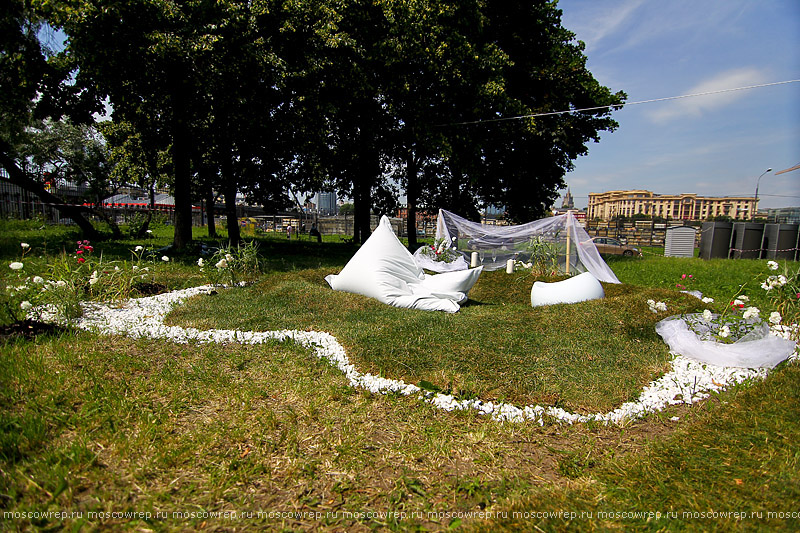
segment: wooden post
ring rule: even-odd
[[[569,220],[570,212],[568,211],[567,213],[565,227],[567,232],[566,239],[566,274],[570,276],[570,259],[571,237],[569,225]]]

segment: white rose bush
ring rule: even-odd
[[[258,257],[258,250],[257,243],[250,241],[237,246],[220,246],[208,260],[201,257],[197,260],[197,264],[211,285],[225,285],[232,286],[254,280],[257,275],[261,273],[261,263]]]
[[[687,313],[666,318],[656,325],[656,329],[673,351],[715,364],[722,362],[738,366],[762,366],[771,367],[793,354],[798,336],[798,308],[800,304],[800,292],[797,287],[798,272],[791,273],[787,270],[784,274],[768,275],[761,285],[778,309],[770,312],[767,319],[763,319],[761,309],[750,304],[750,298],[743,293],[748,283],[743,284],[724,309],[717,313],[706,307],[701,313]],[[664,303],[647,300],[648,308],[655,313],[667,311]],[[715,301],[695,291],[684,291],[701,299],[704,304],[710,304]],[[780,266],[776,261],[767,261],[766,267],[769,272],[779,270]],[[788,342],[782,343],[773,338],[778,336]],[[683,284],[677,283],[677,289],[687,289]],[[681,281],[693,278],[684,274]],[[726,344],[732,348],[725,350]]]
[[[19,260],[8,262],[0,292],[0,324],[10,324],[28,319],[41,320],[43,316],[56,317],[62,322],[69,322],[81,316],[83,309],[80,302],[87,300],[116,300],[130,298],[138,283],[142,283],[150,274],[152,266],[156,265],[156,256],[140,244],[131,250],[131,261],[105,261],[97,255],[89,240],[75,241],[75,250],[70,253],[64,251],[58,255],[47,258],[47,263],[43,266],[40,261],[28,261],[26,257],[33,249],[29,243],[20,243],[21,255]],[[164,254],[159,263],[166,265],[172,260]]]

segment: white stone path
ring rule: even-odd
[[[122,307],[91,303],[85,305],[85,313],[78,325],[82,329],[96,331],[102,334],[126,335],[135,338],[165,339],[178,343],[228,343],[257,344],[272,340],[291,340],[311,349],[318,358],[326,360],[343,372],[352,386],[383,394],[392,392],[407,395],[417,395],[420,400],[447,411],[473,409],[499,420],[516,421],[532,421],[543,425],[546,419],[555,419],[569,423],[596,421],[602,423],[623,423],[677,404],[692,404],[728,387],[749,379],[763,379],[769,372],[765,369],[750,369],[723,367],[702,364],[679,355],[672,360],[672,370],[646,386],[636,401],[628,402],[609,412],[584,415],[569,412],[561,408],[535,405],[521,407],[503,403],[484,402],[478,399],[459,400],[449,395],[427,391],[415,385],[360,372],[349,361],[345,350],[330,333],[288,330],[258,332],[229,330],[203,330],[164,325],[164,319],[173,307],[193,296],[211,292],[215,288],[207,285],[128,301]]]

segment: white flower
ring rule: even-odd
[[[24,264],[20,262],[13,262],[9,264],[9,268],[10,268],[13,270],[19,270],[23,268],[24,266]]]
[[[132,267],[132,271],[133,269],[134,271],[139,269],[139,267],[135,265],[133,265]]]
[[[758,308],[753,306],[750,306],[744,311],[743,316],[744,319],[757,318],[758,318],[760,312]]]
[[[32,281],[37,284],[41,284],[45,282],[44,281],[42,277],[38,276],[34,276]]]
[[[714,299],[710,297],[705,297],[701,299],[701,301],[708,304],[709,303],[713,303],[714,301]]]
[[[147,230],[146,231],[147,234],[152,234],[152,230],[149,229]]]
[[[31,247],[30,246],[28,243],[23,242],[20,244],[23,250],[26,250]]]
[[[769,276],[766,281],[761,284],[762,288],[767,291],[777,287],[782,287],[788,282],[787,278],[783,275],[779,275],[777,276]]]
[[[225,255],[225,260],[228,262],[232,262],[234,259],[232,255],[228,253],[228,254]]]
[[[228,265],[226,259],[223,259],[216,263],[215,267],[218,269],[226,268]]]
[[[662,311],[666,311],[667,309],[667,307],[665,303],[663,302],[657,302],[655,307],[656,307],[657,310]]]
[[[119,272],[120,270],[119,266],[115,266],[115,272]]]
[[[54,284],[58,287],[64,287],[67,285],[65,281],[63,280],[59,280]]]
[[[26,311],[30,309],[32,306],[32,304],[28,301],[26,300],[20,303],[20,305],[21,309]]]
[[[776,270],[779,268],[779,264],[777,262],[773,261],[768,261],[767,263],[767,267],[771,270]]]
[[[725,338],[729,336],[730,334],[730,328],[726,325],[724,326],[723,326],[719,329],[718,334],[719,336]]]
[[[742,306],[744,305],[744,301],[741,301],[743,300],[737,298],[737,299],[734,300],[732,305],[733,305],[737,307]]]
[[[197,264],[199,267],[203,267],[204,265],[204,261],[202,257],[198,259]]]
[[[96,284],[98,280],[99,280],[97,271],[94,271],[89,279],[90,286]]]
[[[703,317],[704,321],[709,322],[712,320],[712,312],[709,310],[707,309],[703,311]]]
[[[139,245],[135,247],[134,251],[136,252],[140,252],[144,250],[144,247],[140,245]]]
[[[739,298],[742,302],[749,302],[749,297],[745,295],[740,295]]]
[[[169,262],[170,260],[170,258],[169,257],[165,255],[166,256],[162,256],[161,260],[165,262]]]
[[[779,312],[775,311],[771,313],[769,318],[769,322],[775,325],[781,324],[780,323],[782,319],[782,318]]]

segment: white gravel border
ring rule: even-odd
[[[272,340],[291,340],[312,349],[318,358],[327,360],[346,375],[351,385],[376,393],[399,393],[405,395],[417,394],[420,400],[447,411],[474,409],[495,419],[509,421],[532,421],[543,425],[546,419],[554,419],[571,424],[591,421],[620,424],[662,410],[671,405],[695,403],[738,383],[752,379],[763,379],[768,373],[768,369],[752,369],[721,367],[700,363],[676,354],[671,363],[673,369],[646,386],[636,401],[627,402],[610,412],[584,415],[569,412],[558,407],[528,406],[520,407],[504,403],[485,402],[479,399],[457,400],[453,396],[424,390],[415,385],[360,372],[350,362],[344,349],[331,334],[323,332],[288,330],[258,332],[214,329],[206,330],[164,325],[164,319],[171,309],[192,296],[211,293],[216,287],[208,285],[143,298],[133,299],[120,306],[86,303],[84,315],[78,322],[78,327],[103,334],[169,340],[178,343],[229,343],[257,344]],[[788,337],[788,330],[775,332]],[[797,359],[797,350],[791,358]]]

